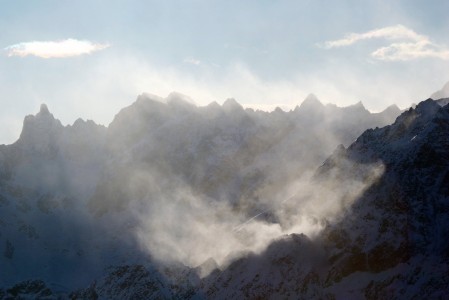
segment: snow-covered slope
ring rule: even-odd
[[[447,291],[448,286],[441,281],[441,272],[447,271],[447,256],[449,244],[446,239],[449,201],[447,192],[449,163],[449,106],[441,107],[435,102],[429,99],[420,103],[415,109],[410,109],[402,114],[392,125],[376,130],[368,130],[362,135],[345,151],[329,159],[320,171],[325,173],[337,168],[342,173],[345,168],[340,162],[347,160],[362,164],[378,161],[385,165],[385,172],[381,178],[373,184],[353,206],[347,216],[337,225],[329,227],[323,234],[332,250],[333,265],[330,280],[338,281],[347,274],[354,272],[383,273],[400,266],[406,269],[394,272],[381,280],[372,282],[366,293],[370,293],[377,298],[387,297],[388,293],[401,298],[436,296]],[[421,268],[424,273],[416,275]],[[435,267],[435,275],[431,270]]]

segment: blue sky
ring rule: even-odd
[[[228,1],[12,1],[0,0],[0,103],[2,107],[0,114],[0,144],[14,142],[20,134],[23,116],[37,112],[41,103],[46,103],[55,116],[65,124],[71,124],[79,117],[107,125],[121,108],[132,103],[139,93],[147,92],[166,97],[172,90],[188,95],[200,106],[213,101],[221,102],[232,97],[245,106],[270,110],[277,106],[289,109],[300,103],[309,93],[314,93],[325,103],[334,103],[343,106],[362,101],[369,110],[378,111],[394,103],[404,108],[427,97],[449,80],[449,1]]]

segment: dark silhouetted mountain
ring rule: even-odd
[[[348,147],[365,129],[384,126],[393,122],[399,113],[398,107],[391,107],[380,113],[372,114],[360,103],[346,108],[322,104],[312,94],[295,111],[285,112],[279,109],[270,113],[245,109],[233,99],[229,99],[222,105],[215,103],[199,108],[186,96],[171,93],[166,99],[144,93],[131,105],[121,110],[107,128],[90,121],[77,120],[73,125],[63,126],[43,104],[38,114],[25,117],[22,133],[16,144],[0,146],[0,246],[3,254],[0,258],[0,298],[17,296],[40,297],[50,291],[49,297],[56,297],[82,287],[90,288],[73,292],[74,297],[85,298],[99,296],[104,298],[153,297],[226,297],[224,278],[229,278],[241,291],[231,295],[236,296],[245,289],[252,293],[251,286],[243,287],[233,277],[235,272],[244,270],[239,263],[232,263],[225,269],[223,256],[217,264],[213,259],[198,260],[202,256],[190,249],[175,249],[170,239],[177,239],[191,246],[183,230],[206,239],[216,238],[219,233],[209,232],[216,224],[203,225],[201,221],[210,217],[227,225],[220,225],[223,235],[229,232],[235,242],[250,247],[254,238],[246,234],[241,225],[249,224],[247,220],[256,218],[271,228],[281,228],[280,216],[274,209],[302,177],[306,177],[321,164],[340,143]],[[294,234],[280,238],[259,256],[251,254],[248,261],[238,255],[243,265],[263,271],[262,262],[272,272],[278,272],[281,276],[261,290],[270,293],[282,288],[282,278],[294,267],[298,277],[317,271],[311,261],[304,262],[309,253],[317,251],[320,262],[327,254],[312,238]],[[174,255],[185,255],[190,267],[168,263],[157,253],[148,253],[147,247],[161,251],[170,246]],[[256,273],[250,273],[243,280],[249,284],[255,277]],[[209,243],[206,250],[226,247]],[[145,241],[147,236],[158,236],[157,240]],[[309,251],[289,257],[303,248]],[[290,290],[295,284],[290,282],[283,290]],[[314,274],[308,280],[320,282]],[[261,283],[270,277],[265,273]],[[326,222],[314,216],[318,223]],[[343,146],[338,153],[347,151]],[[115,267],[105,272],[107,266]],[[96,278],[98,283],[89,285]]]

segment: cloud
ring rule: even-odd
[[[373,30],[363,33],[353,33],[347,34],[344,38],[331,41],[327,41],[321,46],[324,48],[329,49],[349,46],[363,40],[376,39],[398,40],[399,42],[377,49],[371,53],[372,57],[379,60],[390,61],[404,61],[422,58],[437,58],[445,60],[449,60],[449,49],[445,47],[432,42],[430,40],[427,36],[419,34],[412,30],[402,25],[397,25]]]
[[[14,56],[24,57],[27,56],[32,55],[43,58],[63,58],[77,56],[86,54],[90,54],[96,51],[102,50],[109,47],[109,44],[104,44],[94,43],[86,40],[66,39],[67,40],[53,41],[36,41],[20,43],[9,46],[4,49],[9,57]]]
[[[324,43],[324,48],[330,49],[331,48],[342,47],[351,45],[359,41],[364,40],[376,38],[383,38],[393,40],[398,40],[402,39],[411,40],[417,42],[427,40],[427,37],[418,34],[412,30],[402,25],[398,25],[394,26],[378,29],[372,30],[365,33],[352,33],[348,34],[342,39],[332,41],[328,41]]]
[[[184,63],[196,65],[200,65],[201,63],[201,61],[197,59],[190,57],[189,58],[185,58],[183,61]]]
[[[342,159],[340,169],[328,173],[318,181],[309,179],[310,174],[305,174],[293,182],[285,184],[279,193],[269,194],[270,186],[265,186],[258,193],[258,211],[249,216],[242,210],[237,209],[225,195],[218,197],[224,201],[216,201],[193,191],[185,182],[179,181],[171,177],[164,182],[157,170],[144,170],[140,175],[148,187],[157,187],[156,191],[152,190],[146,194],[151,196],[151,200],[145,198],[142,203],[129,202],[132,219],[138,220],[138,225],[134,229],[142,248],[147,250],[156,260],[164,262],[179,261],[188,266],[197,266],[212,257],[220,266],[224,266],[235,258],[249,251],[259,254],[274,240],[286,234],[302,233],[312,238],[316,237],[328,222],[335,222],[344,215],[355,201],[374,183],[383,175],[385,168],[381,163],[363,165]],[[267,213],[273,216],[274,221],[265,219]],[[237,206],[244,207],[243,199]],[[128,174],[135,174],[134,170]]]
[[[428,42],[422,41],[414,43],[394,43],[388,46],[380,48],[371,53],[372,57],[380,60],[393,61],[404,61],[427,57],[432,58],[437,58],[445,60],[449,60],[449,50],[437,45]]]

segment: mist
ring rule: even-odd
[[[42,104],[39,114],[27,116],[19,140],[14,144],[1,147],[0,164],[3,181],[1,185],[3,215],[2,236],[8,248],[8,257],[2,257],[3,268],[12,274],[7,280],[14,282],[32,273],[56,282],[63,280],[75,286],[92,279],[110,265],[140,263],[158,266],[177,265],[196,267],[213,260],[221,269],[248,253],[261,253],[274,241],[289,233],[303,233],[313,239],[324,228],[350,211],[351,204],[382,174],[383,166],[375,164],[348,167],[348,176],[334,175],[317,180],[317,170],[340,143],[347,146],[366,129],[391,123],[400,111],[395,107],[373,115],[360,104],[342,108],[334,105],[323,105],[315,95],[308,96],[301,105],[288,112],[281,109],[269,112],[244,109],[235,99],[228,99],[221,105],[214,103],[199,107],[187,96],[174,93],[165,98],[142,93],[132,105],[121,109],[107,128],[90,121],[77,120],[73,125],[65,126]],[[54,276],[63,268],[73,269],[63,277]],[[200,268],[198,276],[205,276],[214,268]],[[80,274],[82,268],[89,270],[89,276]],[[42,256],[41,260],[31,259],[37,253]]]
[[[449,295],[449,187],[449,81],[448,11],[449,1],[400,1],[327,2],[325,7],[317,1],[94,1],[53,5],[36,1],[3,1],[0,13],[0,91],[0,299],[359,299],[434,299]]]
[[[325,226],[338,220],[350,212],[350,207],[359,196],[383,175],[383,164],[371,164],[369,165],[354,165],[349,168],[358,173],[358,176],[347,176],[342,182],[343,174],[333,174],[323,180],[316,180],[306,175],[287,186],[281,187],[284,191],[269,199],[260,199],[260,212],[254,215],[250,215],[231,206],[229,201],[216,201],[194,194],[189,187],[181,184],[170,188],[167,192],[150,198],[141,206],[132,210],[140,222],[135,233],[144,248],[157,259],[166,263],[176,261],[192,267],[200,265],[210,258],[214,259],[222,268],[234,260],[249,252],[259,254],[265,250],[270,243],[284,235],[295,233],[302,233],[314,239]]]
[[[121,111],[109,128],[109,141],[107,147],[114,157],[122,157],[108,164],[107,177],[102,179],[89,203],[90,211],[100,217],[116,211],[126,215],[128,220],[135,220],[132,231],[144,251],[162,263],[179,262],[193,268],[212,258],[222,267],[246,252],[261,253],[275,239],[290,233],[303,233],[313,238],[329,223],[337,220],[349,210],[352,203],[383,174],[383,167],[378,164],[348,167],[356,176],[333,175],[323,180],[317,180],[314,175],[317,169],[340,143],[348,144],[366,128],[389,122],[395,116],[387,114],[371,114],[361,106],[343,108],[322,105],[316,97],[310,96],[297,111],[285,112],[279,110],[271,113],[245,110],[234,100],[228,100],[221,106],[215,103],[201,108],[185,100],[185,96],[174,94],[164,99],[150,95],[141,95],[133,105]],[[336,129],[334,125],[344,116],[347,121]],[[355,124],[364,125],[354,131]]]

